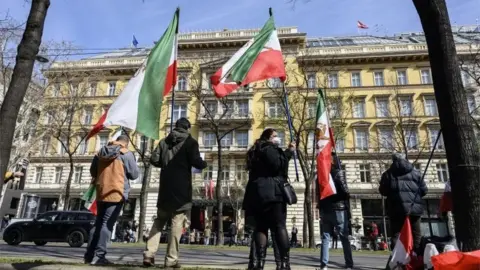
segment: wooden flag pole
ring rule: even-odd
[[[283,81],[283,91],[285,106],[287,116],[288,128],[289,126],[290,140],[292,142],[296,142],[293,132],[293,125],[289,109],[288,98],[285,84]],[[296,179],[297,183],[299,180],[299,174],[298,169],[297,160],[296,160],[298,156],[297,152],[297,148],[295,148],[294,155],[294,163],[296,175]]]

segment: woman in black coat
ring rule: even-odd
[[[247,184],[243,207],[245,211],[252,214],[255,220],[256,225],[256,229],[254,234],[256,247],[256,255],[255,269],[263,269],[265,262],[268,234],[269,229],[274,233],[280,254],[281,260],[280,270],[290,270],[289,257],[289,239],[286,227],[286,203],[282,191],[281,186],[287,179],[288,163],[292,156],[295,148],[295,144],[290,144],[289,149],[284,151],[279,147],[280,141],[277,132],[273,129],[266,129],[248,152],[247,155],[247,168],[249,171],[249,180]]]

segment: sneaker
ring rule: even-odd
[[[326,266],[319,268],[322,270],[328,270],[328,267]]]
[[[94,258],[91,262],[90,265],[113,265],[114,263],[105,258],[99,258],[98,257]]]
[[[154,266],[155,262],[154,263],[154,258],[152,257],[145,257],[144,255],[143,264],[145,267],[149,267]]]

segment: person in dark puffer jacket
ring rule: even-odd
[[[318,207],[320,211],[321,223],[321,236],[322,240],[321,251],[321,265],[320,269],[327,269],[327,265],[329,260],[329,244],[331,236],[335,229],[342,243],[346,269],[353,269],[353,257],[350,242],[348,238],[350,229],[349,230],[350,218],[348,203],[350,195],[345,175],[345,171],[340,169],[340,164],[335,164],[335,153],[332,153],[332,163],[331,173],[337,193],[320,200],[319,199]]]
[[[428,190],[420,172],[414,168],[412,164],[408,162],[403,154],[396,153],[391,156],[393,162],[390,168],[382,174],[379,190],[380,194],[386,197],[387,211],[390,220],[391,234],[391,248],[393,249],[397,238],[407,215],[409,215],[414,243],[414,251],[418,252],[420,247],[421,237],[421,219],[424,209],[424,203],[422,198],[426,195]]]

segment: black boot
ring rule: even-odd
[[[289,251],[287,251],[284,256],[283,256],[281,261],[281,265],[279,269],[282,270],[291,270],[290,266],[289,255]]]
[[[256,253],[257,255],[255,259],[255,265],[254,270],[263,270],[264,268],[266,256],[266,246],[264,247],[260,247],[257,251]]]
[[[250,252],[249,257],[248,270],[252,270],[255,269],[256,259],[257,258],[256,254],[256,250],[255,243],[252,238],[252,240],[250,246]]]
[[[281,262],[280,261],[276,261],[276,270],[281,270]]]

